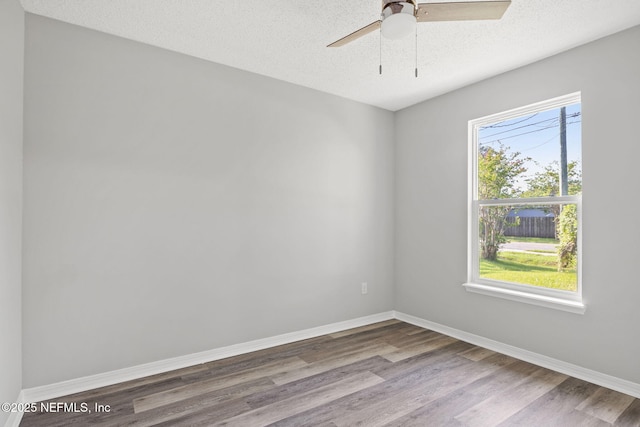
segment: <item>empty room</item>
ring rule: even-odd
[[[640,288],[633,267],[640,257],[637,195],[640,142],[635,124],[640,114],[640,2],[634,0],[321,1],[161,0],[0,0],[0,426],[132,425],[343,426],[640,426]]]

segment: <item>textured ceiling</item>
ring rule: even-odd
[[[380,13],[380,0],[326,0],[320,1],[242,0],[20,0],[26,11],[194,56],[322,91],[394,111],[449,91],[636,25],[640,24],[640,0],[514,0],[501,21],[486,21],[422,23],[418,26],[418,78],[414,77],[416,55],[414,36],[398,41],[382,40],[383,75],[379,75],[380,39],[377,31],[341,48],[326,48],[327,44],[377,19]]]

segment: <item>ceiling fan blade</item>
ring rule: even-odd
[[[365,35],[375,30],[380,28],[381,20],[372,23],[330,44],[326,47],[339,47],[344,45]]]
[[[417,17],[417,22],[451,21],[466,20],[481,20],[500,19],[503,15],[511,3],[510,0],[504,1],[489,1],[467,2],[431,3],[424,3],[418,4]]]

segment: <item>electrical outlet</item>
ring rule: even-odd
[[[364,281],[361,285],[361,292],[363,295],[368,293],[368,284],[365,282]]]

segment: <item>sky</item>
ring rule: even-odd
[[[478,132],[479,144],[499,148],[500,143],[509,148],[509,152],[520,152],[522,157],[531,157],[532,159],[525,164],[528,170],[518,181],[521,187],[524,187],[525,180],[544,168],[553,161],[560,163],[560,107],[538,113],[525,115],[512,119],[483,126]],[[581,107],[579,103],[566,106],[567,152],[567,162],[577,161],[581,168]]]

